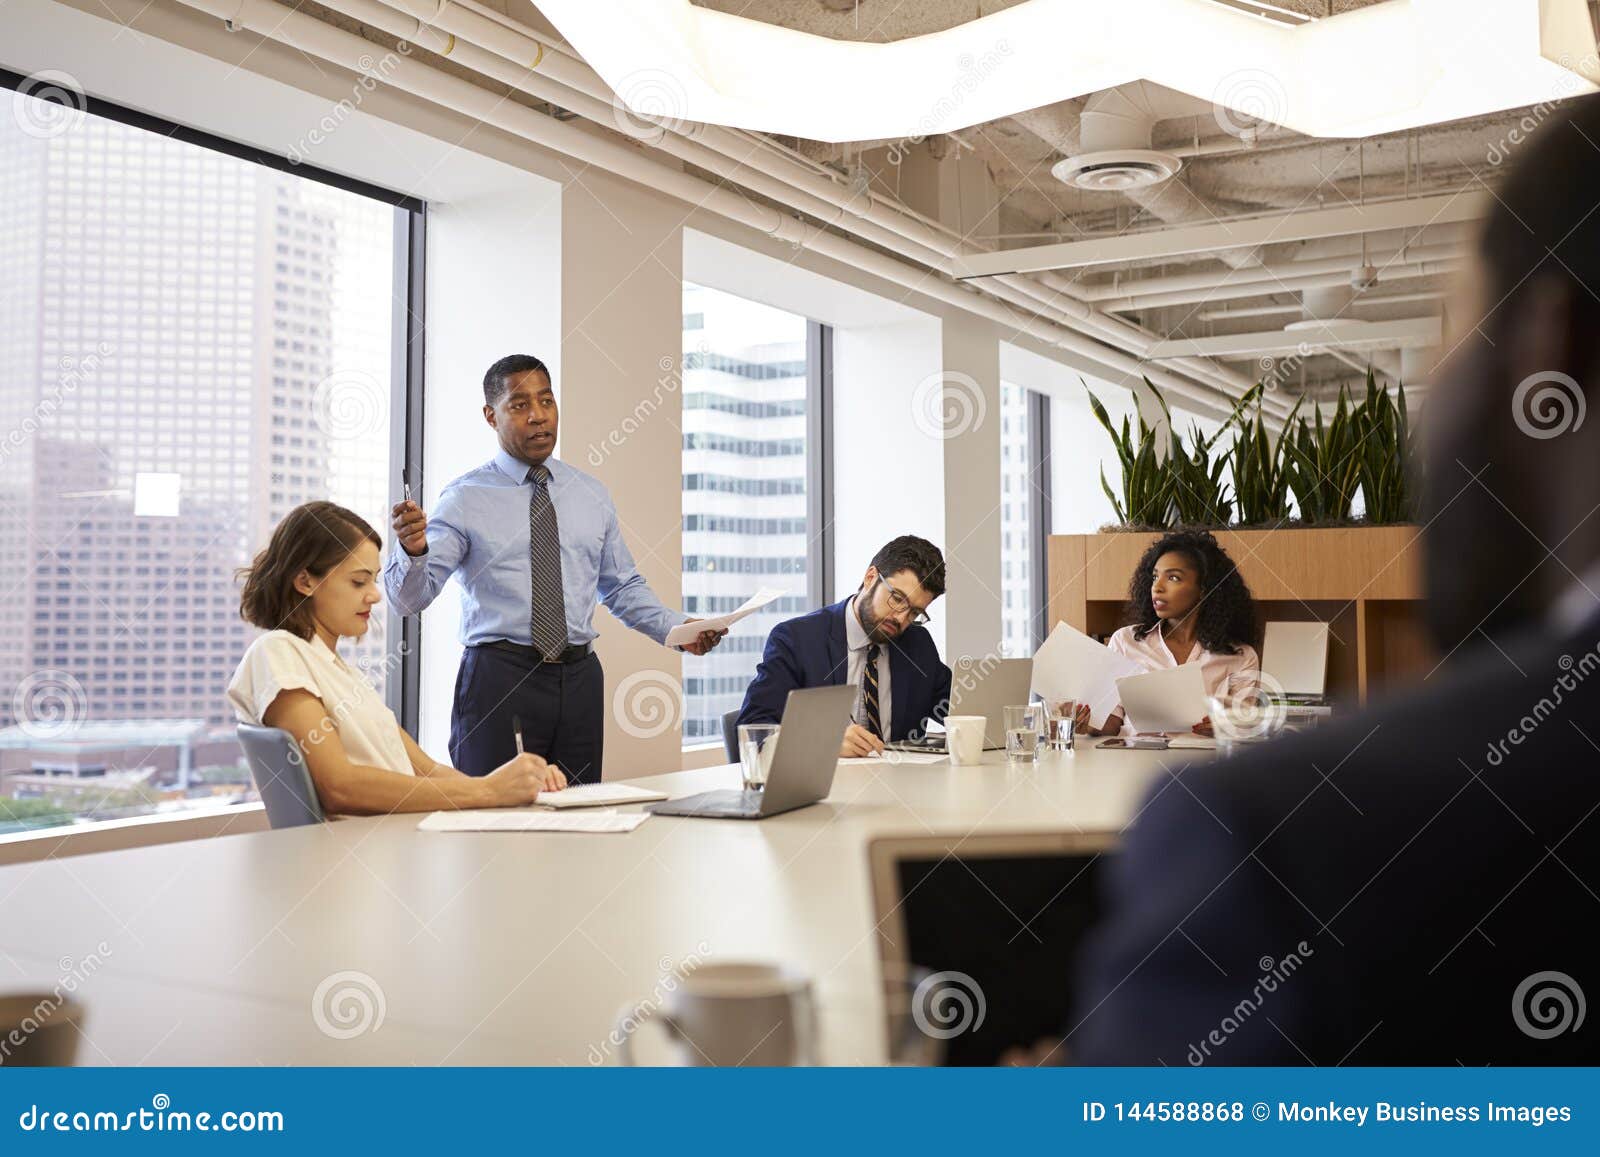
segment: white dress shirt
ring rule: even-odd
[[[852,716],[853,721],[865,727],[866,719],[863,701],[862,678],[871,641],[857,614],[857,595],[850,600],[845,609],[845,627],[848,652],[847,679],[857,690]],[[877,665],[879,716],[882,736],[886,739],[891,733],[890,663],[887,644],[880,644]]]

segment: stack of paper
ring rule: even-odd
[[[568,814],[559,812],[510,810],[474,811],[431,813],[418,824],[418,831],[477,831],[522,832],[545,831],[607,833],[615,832],[630,832],[650,818],[649,813],[620,813],[613,811]]]
[[[535,803],[561,809],[579,807],[602,806],[612,806],[665,800],[669,798],[667,794],[626,784],[597,783],[573,786],[560,791],[539,793]]]
[[[1090,705],[1091,719],[1095,725],[1102,725],[1121,699],[1116,686],[1117,679],[1142,673],[1144,669],[1135,661],[1116,653],[1064,622],[1060,621],[1033,658],[1032,692],[1048,703],[1070,699]]]

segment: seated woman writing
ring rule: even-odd
[[[1207,696],[1230,701],[1253,693],[1259,679],[1260,661],[1251,641],[1256,629],[1253,599],[1235,565],[1210,532],[1182,530],[1165,535],[1145,552],[1135,570],[1128,595],[1132,623],[1117,630],[1107,642],[1108,648],[1152,671],[1199,663]],[[1086,706],[1079,709],[1079,727],[1095,735],[1116,735],[1124,729],[1124,713],[1119,705],[1099,728],[1092,725]],[[1198,721],[1192,729],[1203,736],[1213,734],[1209,716]]]
[[[267,632],[248,647],[227,692],[241,722],[280,728],[293,736],[302,751],[325,813],[363,815],[532,804],[539,791],[565,787],[563,772],[533,754],[520,755],[482,778],[471,777],[426,755],[406,732],[366,678],[337,655],[339,639],[363,636],[382,597],[378,583],[381,540],[371,526],[352,511],[321,500],[296,507],[276,526],[269,545],[243,571],[242,618]]]

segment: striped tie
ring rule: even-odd
[[[873,735],[883,739],[880,711],[878,675],[877,665],[880,652],[880,644],[873,643],[869,648],[862,678],[862,698],[866,729]]]
[[[568,642],[557,516],[548,489],[550,471],[542,464],[534,467],[531,474],[534,484],[530,505],[531,637],[533,646],[546,661],[559,659]]]

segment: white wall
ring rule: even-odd
[[[482,376],[490,364],[509,353],[532,353],[551,367],[559,399],[564,385],[561,316],[561,186],[524,173],[521,183],[504,192],[432,204],[428,215],[423,484],[420,501],[431,510],[446,483],[489,459],[496,451],[495,435],[482,416]],[[460,589],[454,580],[421,617],[423,654],[419,743],[438,758],[446,758],[455,679],[460,657]],[[564,423],[558,454],[571,442]]]

